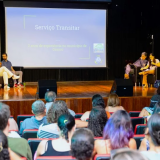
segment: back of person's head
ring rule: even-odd
[[[93,96],[92,99],[92,107],[94,108],[95,107],[99,107],[97,108],[101,107],[99,108],[105,108],[105,105],[104,100],[102,96],[98,94],[97,94]]]
[[[120,101],[118,95],[114,93],[113,93],[109,95],[107,103],[107,106],[115,107],[120,105]]]
[[[0,129],[0,160],[10,160],[10,158],[8,148],[8,141],[6,136]]]
[[[63,114],[69,114],[68,108],[67,107],[67,103],[66,105],[65,101],[59,100],[55,102],[54,102],[48,111],[47,115],[47,119],[48,123],[57,123],[59,116]]]
[[[93,108],[91,111],[89,118],[88,124],[88,128],[92,131],[94,136],[98,137],[102,137],[103,136],[103,132],[104,126],[105,126],[108,119],[107,118],[106,112],[105,109],[101,108],[100,109],[96,108]]]
[[[157,94],[160,95],[160,85],[157,90]]]
[[[139,152],[135,150],[132,150],[128,148],[122,148],[124,149],[120,149],[114,154],[113,155],[111,159],[112,160],[147,160],[147,158],[146,158]]]
[[[155,146],[160,146],[160,113],[155,113],[157,114],[153,114],[150,118],[147,124],[148,129],[148,133],[151,138],[152,141]]]
[[[154,109],[152,114],[159,113],[160,113],[160,102],[159,102],[155,104]]]
[[[58,121],[58,126],[61,132],[61,136],[63,137],[68,141],[69,136],[68,135],[69,132],[73,131],[73,127],[75,127],[75,120],[73,116],[69,114],[63,114],[59,116]]]
[[[153,108],[154,108],[155,104],[160,101],[160,96],[156,95],[152,96],[152,97],[150,101],[150,107]]]
[[[44,114],[46,109],[45,106],[44,102],[41,100],[36,100],[32,105],[32,111],[35,116],[42,115]]]
[[[75,132],[72,137],[71,142],[71,152],[72,156],[76,158],[78,160],[88,160],[92,157],[92,153],[94,148],[94,137],[92,132],[88,129],[82,128],[84,129],[80,129],[76,131]]]
[[[8,123],[8,121],[10,117],[10,111],[9,106],[3,103],[0,103],[0,130],[4,130],[6,127]]]
[[[49,91],[45,93],[45,98],[46,102],[54,102],[56,98],[56,93],[52,91]]]
[[[108,121],[104,129],[103,136],[104,139],[110,139],[112,149],[116,149],[123,148],[129,145],[129,141],[133,136],[133,130],[130,117],[128,113],[126,111],[122,110],[118,110],[113,114],[112,115]]]

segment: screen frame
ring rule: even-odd
[[[12,7],[29,8],[43,8],[68,9],[93,9],[102,10],[106,10],[106,45],[105,49],[106,53],[106,62],[105,67],[69,67],[24,67],[24,69],[60,69],[101,69],[108,68],[108,56],[107,58],[108,52],[108,39],[107,35],[108,29],[108,5],[105,1],[105,3],[95,3],[97,2],[91,3],[92,2],[86,3],[79,3],[81,2],[70,3],[62,2],[64,3],[58,2],[37,2],[39,3],[32,1],[33,2],[25,1],[4,1],[5,21],[5,53],[7,53],[7,42],[6,44],[7,38],[6,23],[6,7]]]

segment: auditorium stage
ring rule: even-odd
[[[107,102],[107,98],[110,92],[113,82],[114,81],[92,81],[84,82],[86,81],[77,82],[73,81],[75,82],[57,82],[57,91],[58,89],[57,99],[65,100],[69,108],[73,110],[77,113],[82,113],[88,110],[91,110],[92,106],[91,99],[94,94],[99,94],[103,96],[106,104]],[[31,114],[31,104],[35,101],[36,97],[37,87],[37,83],[27,83],[25,88],[11,88],[10,90],[6,91],[5,90],[1,88],[0,91],[0,101],[5,103],[9,105],[11,110],[11,114],[16,118],[18,114]],[[127,111],[132,110],[141,110],[144,106],[148,106],[150,102],[150,98],[155,94],[156,94],[156,89],[154,88],[143,89],[142,87],[136,86],[138,87],[134,87],[134,92],[133,97],[120,97],[120,102],[121,104]]]

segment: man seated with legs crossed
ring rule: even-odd
[[[9,60],[8,62],[8,57],[6,53],[3,53],[2,55],[3,61],[2,62],[2,66],[4,66],[14,74],[17,75],[19,75],[18,84],[16,80],[14,80],[14,87],[23,87],[22,80],[23,72],[21,71],[16,71],[14,70],[11,62]]]
[[[19,79],[20,77],[15,75],[5,67],[1,67],[2,65],[1,61],[0,64],[0,76],[3,76],[4,84],[4,89],[9,89],[10,87],[8,85],[8,78],[11,78],[11,76],[13,80]]]

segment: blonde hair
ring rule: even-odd
[[[120,102],[119,98],[117,94],[113,93],[114,94],[110,94],[108,98],[107,105],[107,106],[111,106],[114,107],[119,106]]]

